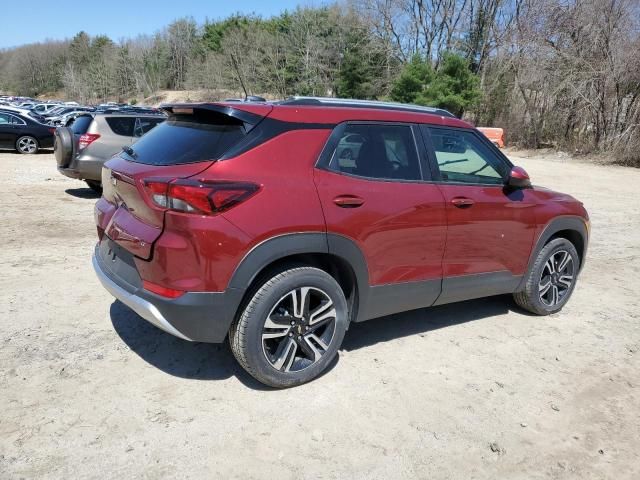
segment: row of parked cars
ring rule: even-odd
[[[72,178],[85,180],[89,186],[97,192],[101,192],[101,165],[124,147],[128,147],[137,141],[141,136],[166,119],[166,115],[158,109],[114,103],[108,103],[95,106],[81,105],[74,102],[37,102],[22,98],[0,97],[0,149],[14,149],[23,154],[33,154],[42,149],[54,148],[56,158],[60,172]]]

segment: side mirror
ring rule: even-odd
[[[531,183],[530,178],[527,172],[523,168],[518,166],[514,166],[511,170],[507,181],[507,185],[514,188],[526,188],[531,187]]]

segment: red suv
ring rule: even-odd
[[[94,208],[99,240],[92,263],[105,288],[146,320],[181,339],[202,342],[222,342],[228,337],[234,356],[253,377],[272,387],[294,386],[317,377],[335,357],[349,324],[403,311],[510,292],[521,307],[541,316],[559,311],[568,301],[584,262],[589,232],[588,215],[581,203],[568,195],[532,186],[525,171],[513,165],[484,135],[446,111],[391,103],[296,97],[278,103],[237,102],[166,105],[167,120],[105,164],[101,177],[105,192]]]

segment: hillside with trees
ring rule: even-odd
[[[317,8],[301,8],[269,18],[241,14],[200,24],[190,18],[180,18],[155,34],[116,41],[105,36],[90,36],[81,31],[71,39],[31,44],[0,52],[0,90],[32,96],[62,91],[67,98],[85,102],[142,100],[161,90],[224,90],[282,98],[292,95],[316,95],[391,100],[443,107],[479,125],[505,126],[510,143],[530,147],[551,146],[581,153],[608,152],[620,163],[640,165],[640,3],[636,0],[354,0]]]

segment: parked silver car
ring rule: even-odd
[[[165,114],[125,114],[117,113],[99,114],[78,115],[69,127],[60,127],[56,129],[55,135],[54,150],[59,172],[71,178],[85,180],[89,187],[98,192],[102,192],[101,177],[101,171],[104,163],[123,149],[133,144],[147,132],[166,119]]]

